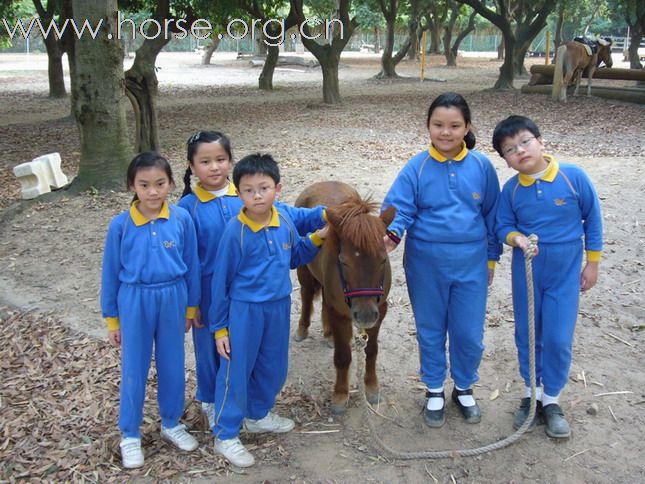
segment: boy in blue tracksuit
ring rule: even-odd
[[[385,198],[383,207],[393,206],[398,210],[384,240],[388,251],[393,250],[406,232],[404,264],[407,285],[416,325],[419,348],[421,381],[427,386],[428,399],[423,413],[425,421],[430,427],[441,427],[445,421],[445,402],[444,383],[447,371],[445,341],[449,335],[451,376],[456,384],[451,397],[467,423],[478,423],[481,418],[480,409],[473,396],[472,385],[478,381],[478,368],[482,357],[487,290],[492,281],[495,263],[500,258],[501,246],[494,234],[495,213],[499,196],[499,184],[495,169],[485,156],[474,150],[475,138],[471,130],[471,111],[462,96],[455,93],[444,93],[433,101],[428,111],[427,122],[431,143],[429,149],[414,156],[401,170]]]
[[[281,190],[278,164],[268,155],[257,155],[246,156],[235,165],[233,176],[234,182],[244,206],[238,216],[230,221],[221,238],[216,258],[212,286],[212,300],[209,316],[210,330],[215,334],[217,350],[222,359],[218,370],[215,391],[215,449],[234,465],[244,468],[253,465],[255,460],[238,438],[242,422],[248,432],[287,432],[294,427],[293,421],[274,414],[271,410],[287,376],[291,294],[290,269],[307,263],[315,257],[326,234],[326,227],[302,239],[298,234],[291,217],[283,208],[274,206],[275,195]]]
[[[189,138],[187,144],[187,158],[189,165],[184,176],[184,191],[178,204],[189,212],[194,222],[197,233],[198,253],[201,270],[202,295],[198,313],[192,331],[197,381],[196,398],[202,403],[202,410],[208,419],[210,428],[214,425],[214,404],[216,376],[219,360],[215,346],[215,340],[206,322],[211,302],[211,286],[220,239],[228,221],[239,213],[243,205],[229,176],[233,168],[233,159],[230,139],[219,131],[198,131]],[[306,208],[298,208],[278,203],[277,205],[285,209],[293,219],[297,230],[305,234],[326,225],[324,207]],[[193,174],[199,181],[193,190],[191,184]]]
[[[159,412],[162,420],[161,437],[181,449],[189,452],[197,447],[197,442],[178,421],[184,410],[184,333],[191,325],[200,299],[199,264],[196,253],[197,245],[194,226],[189,214],[182,208],[168,205],[166,198],[173,185],[171,168],[166,159],[153,151],[137,155],[129,165],[127,176],[128,187],[137,194],[131,208],[116,216],[110,223],[106,238],[101,280],[101,309],[107,324],[109,341],[122,349],[122,370],[119,425],[122,435],[120,447],[124,468],[141,467],[144,463],[140,434],[147,377],[154,347],[157,372]]]
[[[538,236],[538,253],[532,261],[536,334],[535,353],[537,386],[543,388],[537,388],[538,411],[531,427],[543,416],[546,421],[546,433],[552,438],[567,438],[570,434],[570,428],[559,405],[559,396],[567,381],[572,355],[572,343],[578,308],[580,291],[586,291],[595,285],[598,275],[598,268],[602,247],[602,219],[599,200],[591,181],[581,168],[568,164],[560,164],[551,156],[544,154],[544,145],[538,128],[531,119],[521,116],[511,116],[497,124],[493,134],[493,147],[518,173],[504,185],[497,215],[496,231],[500,239],[514,247],[512,265],[513,300],[515,319],[515,337],[521,373],[526,385],[524,397],[515,416],[514,427],[519,428],[528,416],[531,393],[529,378],[527,292],[523,253],[529,246],[527,235],[534,234]],[[584,248],[586,252],[586,263],[581,273]]]

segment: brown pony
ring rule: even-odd
[[[577,96],[582,75],[584,70],[588,69],[587,97],[591,95],[591,86],[594,73],[602,60],[608,68],[612,67],[613,63],[611,56],[611,47],[612,43],[611,39],[600,39],[594,42],[596,45],[596,51],[591,55],[589,55],[585,46],[583,43],[576,41],[565,42],[559,46],[556,52],[555,70],[553,78],[552,99],[567,102],[567,88],[571,83],[575,78],[575,89],[573,95]]]
[[[365,349],[366,359],[364,380],[366,396],[370,403],[378,403],[379,387],[376,372],[376,360],[378,349],[378,334],[388,307],[387,299],[391,282],[391,269],[383,240],[387,227],[394,217],[395,209],[389,209],[379,216],[373,214],[378,208],[378,204],[368,199],[364,201],[353,188],[346,184],[332,181],[313,184],[306,188],[297,199],[295,205],[300,207],[327,206],[327,216],[331,229],[321,251],[310,264],[298,268],[297,273],[301,288],[302,312],[294,340],[301,341],[307,337],[312,315],[314,297],[322,290],[322,320],[324,337],[334,343],[334,363],[336,370],[336,380],[332,396],[332,413],[343,414],[349,395],[348,372],[351,361],[352,322],[360,332],[367,331],[368,341]]]

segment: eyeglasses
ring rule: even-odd
[[[263,197],[270,193],[270,192],[276,188],[273,186],[265,186],[258,189],[246,188],[240,190],[241,195],[251,198],[257,194]]]
[[[506,148],[502,150],[502,154],[505,156],[513,155],[517,153],[519,148],[526,149],[536,137],[531,137],[522,140],[517,144]]]

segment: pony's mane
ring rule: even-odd
[[[385,223],[373,213],[378,212],[379,204],[369,197],[362,199],[358,196],[353,196],[339,204],[327,207],[328,217],[340,238],[348,240],[360,251],[376,257],[383,248],[383,238],[386,232]]]

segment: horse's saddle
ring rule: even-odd
[[[587,37],[578,36],[580,37],[575,37],[573,40],[580,43],[584,46],[586,50],[588,55],[592,55],[596,53],[598,49],[598,42],[594,40],[586,38]]]

